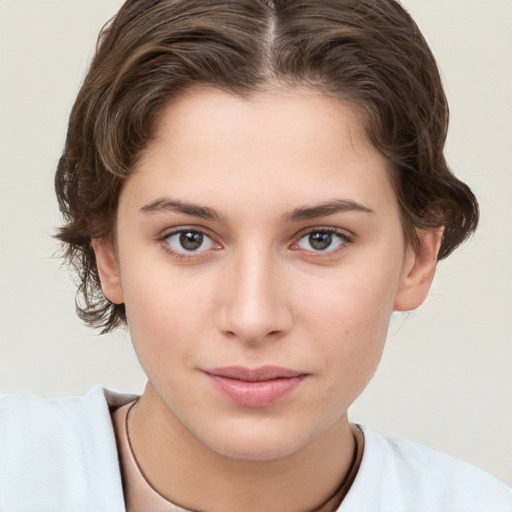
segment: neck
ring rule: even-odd
[[[225,456],[206,446],[186,429],[168,409],[149,384],[143,395],[132,411],[130,417],[130,433],[133,450],[146,477],[161,495],[186,509],[208,512],[224,512],[233,510],[279,512],[292,510],[300,511],[330,512],[336,510],[344,494],[337,492],[351,466],[355,448],[354,437],[345,415],[325,431],[293,453],[271,460],[251,460]]]

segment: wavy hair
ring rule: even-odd
[[[115,226],[119,192],[154,133],[155,125],[166,104],[194,85],[209,85],[237,95],[246,96],[277,84],[310,87],[354,105],[360,113],[369,140],[397,169],[393,182],[400,206],[406,240],[413,246],[417,245],[416,229],[444,227],[439,259],[445,258],[475,230],[478,220],[478,203],[471,190],[450,171],[443,153],[447,132],[449,111],[436,61],[415,22],[396,0],[128,0],[100,34],[95,54],[71,112],[64,151],[58,165],[55,181],[57,195],[64,222],[57,235],[65,247],[65,258],[78,275],[77,312],[84,322],[107,332],[126,321],[124,305],[110,303],[103,294],[91,241],[93,237],[111,237]]]

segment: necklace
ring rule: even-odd
[[[358,435],[352,432],[354,443],[354,450],[350,464],[345,476],[335,491],[325,500],[319,505],[314,508],[306,512],[319,512],[330,503],[335,500],[340,504],[348,492],[356,476],[362,455],[364,439],[360,430],[357,426],[358,431]],[[171,501],[161,494],[152,484],[144,472],[138,460],[133,448],[129,428],[129,419],[131,411],[138,401],[138,397],[129,407],[125,417],[125,427],[126,443],[131,456],[141,477],[147,486],[157,495],[159,499],[166,503],[175,510],[182,512],[208,512],[204,510],[188,509],[176,503]]]

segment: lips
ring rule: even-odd
[[[307,373],[287,368],[272,366],[267,366],[255,369],[233,366],[203,370],[215,389],[226,398],[237,405],[253,408],[267,407],[280,401],[297,389],[308,375]]]

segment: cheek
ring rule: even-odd
[[[201,337],[201,333],[206,329],[205,324],[211,316],[209,304],[204,300],[205,294],[202,289],[188,279],[180,279],[161,266],[159,269],[154,265],[145,265],[143,271],[137,273],[133,266],[130,276],[123,280],[123,287],[128,325],[133,344],[142,365],[147,372],[153,366],[166,362],[181,360],[192,350],[195,340]]]
[[[386,263],[365,265],[363,262],[357,269],[353,266],[342,269],[331,275],[321,287],[310,282],[307,286],[310,291],[306,294],[300,294],[303,298],[302,310],[306,312],[319,331],[329,331],[330,337],[351,338],[356,338],[364,344],[376,338],[380,339],[386,336],[388,325],[393,308],[394,300],[399,280],[399,269],[389,267]]]
[[[316,350],[322,350],[325,369],[332,378],[331,385],[333,393],[339,392],[340,384],[354,398],[362,391],[376,370],[382,354],[387,334],[394,301],[394,296],[399,280],[399,269],[397,265],[386,261],[379,264],[367,265],[362,263],[360,267],[352,266],[332,276],[328,286],[318,287],[309,286],[313,292],[303,296],[302,310],[307,313],[307,337],[315,340]]]

